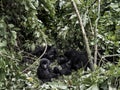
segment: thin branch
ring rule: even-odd
[[[94,37],[94,33],[92,23],[90,17],[88,17],[88,18],[90,25],[91,32]]]
[[[103,56],[99,54],[101,53],[98,53],[99,57],[100,57],[100,61],[98,65],[99,67],[102,61],[103,63],[103,59],[104,61],[108,61],[104,58],[111,57],[119,56],[120,58],[120,54],[107,55],[103,55]]]
[[[88,56],[90,67],[90,68],[93,72],[94,68],[93,61],[92,60],[91,51],[89,46],[88,39],[86,35],[83,23],[80,15],[76,4],[74,1],[75,0],[71,0],[72,3],[78,18],[80,26],[82,30],[83,37],[85,42],[86,49]]]
[[[98,22],[100,18],[100,0],[98,0],[98,11],[97,16],[98,16],[95,22],[95,26],[94,35],[95,42],[94,49],[95,47],[94,58],[94,63],[97,64],[97,55],[98,49],[97,40],[98,28]]]
[[[102,58],[111,57],[120,56],[120,54],[114,54],[112,55],[106,55],[102,56]]]
[[[45,53],[47,49],[47,42],[45,38],[44,39],[44,35],[42,31],[41,32],[43,36],[43,38],[45,42],[45,48],[41,56],[31,65],[21,72],[23,73],[30,69],[31,68],[37,63],[39,62],[39,61]]]
[[[98,1],[96,0],[87,8],[89,9]]]

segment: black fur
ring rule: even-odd
[[[48,44],[47,49],[45,53],[42,58],[46,58],[50,60],[52,62],[54,62],[55,58],[56,59],[58,52],[57,54],[57,49],[53,46],[49,46]],[[33,52],[30,53],[34,55],[36,55],[34,56],[40,57],[44,51],[45,49],[45,47],[37,46]]]
[[[62,69],[60,69],[57,67],[54,68],[54,73],[58,74],[59,75],[70,75],[72,73],[71,66],[67,63],[63,64],[61,66]]]
[[[89,61],[88,63],[87,53],[83,51],[77,51],[73,49],[71,50],[69,50],[64,53],[65,56],[70,60],[71,64],[71,69],[77,70],[81,68],[84,68],[82,69],[87,70],[87,67],[89,67]]]
[[[48,46],[47,50],[44,56],[42,56],[48,59],[52,62],[54,62],[54,61],[57,57],[58,53],[57,48],[56,48],[52,46]]]
[[[63,75],[70,75],[72,72],[71,66],[71,62],[69,62],[71,61],[67,62],[61,65],[62,69],[61,71],[60,69],[60,74]]]
[[[60,55],[57,59],[58,64],[60,65],[64,64],[69,61],[68,58],[63,55]]]
[[[54,71],[50,68],[49,64],[50,66],[50,61],[48,59],[44,58],[42,59],[41,59],[39,67],[37,69],[37,75],[39,79],[43,82],[47,82],[51,81],[52,78],[57,78],[59,76],[56,74],[52,72]]]

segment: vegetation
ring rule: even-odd
[[[120,0],[0,0],[0,90],[80,90],[109,90],[113,88],[120,90],[120,60],[118,57],[118,63],[113,62],[113,63],[108,62],[104,62],[104,58],[110,56],[120,56]],[[32,57],[33,61],[26,62],[25,64],[21,64],[22,59],[25,54],[30,51],[34,50],[36,45],[52,45],[56,46],[59,50],[61,52],[70,48],[73,48],[79,50],[85,50],[90,49],[90,58],[94,57],[94,65],[92,64],[95,69],[94,71],[87,70],[86,72],[81,69],[77,72],[73,72],[71,76],[64,76],[52,82],[41,84],[36,75],[36,71],[39,63],[39,58]],[[102,56],[101,61],[105,63],[101,66],[97,65],[97,59],[96,54],[99,49],[101,49],[105,51],[104,55]],[[80,22],[73,3],[75,3],[79,12],[80,17],[81,17],[82,26],[80,26],[79,22]],[[88,41],[85,40],[82,32],[82,28],[83,25]],[[88,43],[88,47],[86,46],[86,42]],[[91,56],[91,53],[95,53]]]

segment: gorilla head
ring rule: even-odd
[[[50,62],[48,59],[44,58],[43,59],[42,58],[40,62],[40,66],[42,69],[46,69],[49,68]]]

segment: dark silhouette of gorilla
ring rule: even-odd
[[[63,75],[70,75],[72,73],[71,66],[69,64],[68,66],[66,62],[65,64],[63,64],[61,65],[62,69],[60,69],[57,67],[54,68],[54,73],[60,75],[58,76]]]
[[[87,70],[87,67],[89,67],[89,64],[87,56],[87,52],[81,51],[77,51],[73,49],[65,51],[64,55],[60,55],[57,59],[59,65],[60,65],[62,69],[57,68],[56,70],[57,70],[60,75],[70,75],[72,71],[72,70],[76,70],[75,71],[81,68],[84,68],[82,69]]]
[[[58,76],[58,75],[54,73],[52,69],[51,69],[49,65],[50,65],[50,61],[48,59],[44,58],[43,57],[40,61],[39,67],[37,69],[37,75],[40,80],[44,83],[45,82],[50,82],[52,78],[57,78]]]
[[[59,55],[61,56],[58,56],[57,61],[59,65],[61,65],[67,63],[69,61],[68,58],[63,55]]]
[[[52,62],[54,62],[58,55],[58,51],[57,48],[56,48],[52,46],[48,46],[47,50],[44,56],[42,56],[48,59]]]
[[[60,75],[70,75],[72,72],[71,66],[71,62],[67,62],[61,65],[62,69],[60,71]]]
[[[31,54],[37,56],[37,57],[41,56],[44,50],[44,47],[40,46],[36,46],[34,51],[31,52]]]
[[[87,70],[87,67],[89,67],[89,62],[87,61],[89,61],[87,57],[87,52],[83,51],[77,51],[73,49],[67,51],[63,54],[70,60],[71,68],[71,69],[76,70],[81,69],[79,68],[84,68],[82,69]]]
[[[53,47],[55,46],[49,46],[48,44],[47,49],[45,53],[42,58],[46,58],[50,60],[51,62],[55,62],[54,61],[56,58],[58,53],[57,48]],[[31,51],[31,54],[37,56],[37,57],[41,56],[45,49],[45,47],[39,46],[38,45],[32,53]]]
[[[72,71],[71,68],[71,63],[68,59],[68,58],[63,55],[60,55],[57,59],[58,64],[60,65],[62,69],[60,70],[58,67],[57,71],[58,71],[60,75],[70,75]]]

